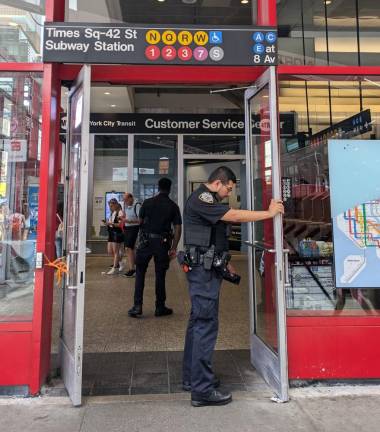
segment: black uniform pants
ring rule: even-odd
[[[169,267],[168,244],[164,243],[158,238],[151,238],[147,246],[143,248],[138,248],[136,252],[136,277],[135,284],[134,305],[143,305],[143,296],[145,281],[145,276],[147,268],[152,257],[154,257],[155,269],[155,281],[156,303],[156,307],[161,307],[165,305],[166,297],[165,281],[166,273]]]
[[[191,299],[191,311],[185,341],[183,365],[183,381],[191,383],[192,394],[207,395],[214,389],[213,385],[214,375],[212,368],[212,358],[217,338],[218,331],[219,294],[222,278],[213,270],[206,270],[201,266],[194,266],[192,270],[188,273],[189,291]]]

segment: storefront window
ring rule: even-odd
[[[278,11],[280,62],[284,64],[328,65],[377,65],[377,60],[379,33],[379,21],[380,3],[368,0],[315,0],[280,0],[277,5]]]
[[[176,203],[178,198],[177,191],[177,136],[142,136],[136,135],[134,138],[134,163],[133,186],[133,192],[136,199],[141,202],[148,198],[153,197],[158,191],[158,180],[164,176],[172,180],[172,188],[170,196]]]
[[[359,33],[360,65],[367,66],[376,66],[379,64],[378,49],[379,44],[380,12],[380,3],[372,0],[361,0],[358,2],[359,14]]]
[[[327,64],[327,55],[325,47],[326,43],[326,25],[324,5],[324,0],[281,0],[277,5],[278,16],[279,46],[279,57],[280,63],[284,64],[303,65]]]
[[[41,50],[43,30],[43,26],[45,19],[45,1],[39,0],[28,0],[24,1],[12,1],[0,2],[0,62],[41,62]]]
[[[251,25],[253,22],[251,1],[244,3],[237,1],[187,1],[168,0],[164,1],[150,0],[125,0],[121,1],[117,0],[98,0],[95,2],[91,0],[65,0],[68,4],[66,16],[66,21],[75,22],[102,22],[150,24],[207,24],[212,25],[216,24],[231,25]]]
[[[35,252],[38,217],[39,174],[41,137],[41,86],[42,78],[40,74],[28,73],[0,73],[0,321],[32,321],[34,284]]]
[[[284,246],[289,250],[289,260],[290,286],[287,290],[288,314],[315,314],[319,312],[345,314],[374,314],[380,309],[380,289],[357,288],[353,282],[349,290],[336,283],[336,264],[334,260],[334,236],[331,203],[331,180],[329,164],[328,139],[365,140],[380,139],[379,119],[380,103],[379,77],[361,78],[354,81],[321,81],[319,76],[317,81],[286,81],[280,83],[280,112],[286,111],[292,106],[296,113],[298,129],[296,136],[281,140],[282,183],[285,190]],[[371,196],[369,207],[372,213],[368,223],[371,232],[367,236],[380,257],[380,248],[376,239],[379,234],[379,197]],[[358,211],[356,223],[363,225],[366,232],[366,217]],[[364,245],[353,239],[353,243],[359,248],[357,254],[361,256]],[[372,178],[375,190],[380,190],[380,181],[376,178]],[[346,240],[350,242],[349,233]],[[354,175],[351,171],[348,176]],[[308,95],[306,99],[306,87]],[[356,206],[363,204],[358,202]]]
[[[328,39],[328,45],[325,43],[316,44],[316,48],[321,52],[327,52],[329,65],[358,65],[359,57],[358,55],[357,30],[356,9],[355,0],[327,1],[325,1],[325,13],[327,25]],[[342,9],[345,12],[342,14]]]

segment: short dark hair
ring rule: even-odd
[[[164,178],[161,178],[158,182],[159,191],[162,192],[170,193],[171,189],[172,181],[168,178]]]
[[[227,184],[230,180],[231,181],[236,184],[237,180],[235,175],[234,173],[229,167],[225,166],[221,166],[217,168],[210,174],[210,175],[208,179],[208,183],[212,183],[217,180],[220,180],[223,184]]]

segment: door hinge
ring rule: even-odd
[[[44,256],[43,252],[37,252],[36,255],[35,268],[38,269],[42,269],[44,265]]]

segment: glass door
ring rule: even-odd
[[[65,210],[64,220],[66,229],[64,252],[67,258],[68,271],[63,288],[60,342],[59,347],[61,371],[64,383],[74,406],[81,405],[83,341],[85,268],[86,248],[88,175],[90,101],[91,66],[85,65],[81,70],[69,93],[68,104],[68,132],[65,174],[66,183]]]
[[[273,219],[253,223],[248,226],[248,240],[250,287],[251,345],[251,362],[275,392],[277,401],[288,401],[288,381],[287,366],[285,284],[287,277],[283,272],[288,266],[283,264],[287,259],[287,252],[283,248],[282,225],[282,216],[278,215]],[[248,208],[257,211],[267,209],[272,198],[281,199],[279,163],[279,132],[277,102],[277,85],[275,67],[270,67],[259,79],[254,86],[245,92],[247,178]],[[260,130],[259,135],[253,135],[253,130]]]

